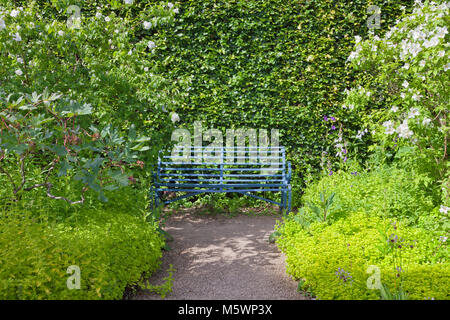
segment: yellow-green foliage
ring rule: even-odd
[[[70,222],[67,220],[62,223],[52,223],[25,217],[10,216],[1,218],[0,223],[0,299],[121,299],[126,286],[137,283],[143,273],[150,274],[156,270],[160,263],[162,240],[153,226],[134,215],[117,210],[99,211],[86,210]],[[81,288],[69,290],[65,282],[72,275],[67,273],[67,268],[72,265],[79,266],[81,273]]]
[[[433,197],[430,191],[425,189],[421,181],[426,178],[413,174],[402,169],[398,169],[391,167],[381,167],[368,172],[364,170],[356,169],[352,172],[338,171],[324,177],[308,186],[301,199],[304,203],[308,202],[317,203],[319,199],[319,193],[325,190],[328,194],[335,191],[336,195],[332,211],[345,214],[352,211],[363,210],[369,213],[381,215],[385,217],[406,219],[410,223],[415,224],[419,222],[423,216],[429,214],[434,208]]]
[[[436,299],[449,299],[448,292],[448,286],[450,282],[450,267],[448,249],[445,243],[439,241],[439,235],[425,230],[399,226],[395,230],[391,221],[375,216],[370,216],[363,212],[355,212],[344,219],[340,219],[332,224],[318,222],[311,224],[307,230],[294,220],[288,218],[283,225],[278,226],[281,235],[277,242],[287,258],[287,272],[296,279],[301,279],[305,281],[304,289],[308,289],[320,299],[379,299],[379,291],[367,289],[366,282],[370,274],[366,273],[368,266],[373,264],[381,269],[381,282],[387,284],[392,291],[398,288],[401,279],[403,289],[407,291],[411,299],[423,299],[432,297]],[[394,234],[404,241],[401,248],[392,249],[386,239],[382,239],[382,234],[390,235]],[[335,273],[339,267],[350,273],[356,283],[351,284],[340,282]],[[401,277],[397,277],[397,273],[395,269],[399,264],[402,268]]]

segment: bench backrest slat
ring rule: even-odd
[[[182,147],[176,147],[170,155],[164,154],[160,154],[158,162],[157,175],[158,181],[167,188],[193,188],[206,186],[211,188],[236,186],[243,187],[248,186],[257,188],[264,187],[276,187],[283,183],[286,179],[286,172],[285,151],[283,147],[191,147],[186,149]]]

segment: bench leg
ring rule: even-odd
[[[155,191],[155,209],[157,209],[159,207],[160,203],[160,196],[158,191]]]
[[[158,191],[156,191],[156,188],[152,186],[150,192],[150,203],[151,201],[150,209],[153,211],[157,209],[159,207],[160,203],[160,197]]]
[[[280,211],[282,211],[286,209],[286,191],[282,190],[284,191],[281,191],[281,202]]]
[[[153,211],[155,207],[155,194],[154,187],[152,186],[150,187],[149,196],[149,207],[150,211]]]
[[[288,215],[291,211],[291,207],[292,193],[292,189],[290,184],[288,187],[288,192],[287,190],[288,196],[288,202],[287,209],[287,213]]]

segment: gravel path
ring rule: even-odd
[[[151,277],[150,284],[160,284],[167,275],[167,270],[170,264],[175,268],[173,290],[166,298],[182,300],[197,299],[201,300],[208,299],[284,299],[307,299],[296,291],[297,283],[286,274],[284,256],[273,243],[269,243],[268,239],[276,222],[281,216],[255,216],[239,215],[232,217],[221,215],[201,215],[183,212],[172,216],[166,221],[166,229],[175,239],[169,242],[171,250],[164,252],[161,269]],[[132,299],[161,299],[158,295],[144,291],[139,291]]]

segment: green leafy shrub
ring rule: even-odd
[[[121,299],[126,287],[138,283],[143,275],[150,276],[159,266],[163,241],[155,227],[133,213],[127,214],[122,210],[111,207],[100,210],[86,207],[62,222],[55,222],[48,218],[32,218],[28,212],[10,210],[7,217],[1,216],[0,221],[0,299]],[[68,266],[77,265],[81,272],[81,288],[69,290],[66,283],[70,275],[66,273]]]
[[[355,166],[355,171],[348,172],[340,170],[329,175],[325,175],[321,179],[310,184],[304,192],[302,199],[302,203],[310,203],[320,207],[320,194],[324,192],[336,194],[333,205],[330,209],[330,217],[331,221],[338,219],[351,212],[364,210],[370,215],[378,215],[388,218],[402,219],[411,224],[418,224],[425,216],[429,216],[435,209],[436,205],[431,191],[423,188],[420,178],[403,169],[388,167],[380,167],[369,171],[361,169]],[[305,206],[302,210],[303,214],[307,216],[311,215],[310,206]]]
[[[410,299],[423,299],[428,298],[449,299],[447,288],[450,278],[449,254],[446,241],[435,232],[393,224],[388,220],[362,212],[354,212],[345,219],[341,219],[330,225],[314,221],[307,229],[293,219],[287,219],[283,225],[279,225],[277,229],[280,235],[276,243],[286,255],[287,271],[293,277],[302,281],[302,289],[310,291],[320,299],[378,299],[381,293],[376,289],[368,289],[366,283],[369,276],[367,269],[371,264],[380,268],[381,282],[389,287],[391,291],[402,289],[407,293]],[[402,244],[401,248],[391,246],[389,241],[394,234],[397,238],[395,245]],[[347,275],[344,282],[338,278],[343,269]]]
[[[53,199],[62,199],[72,204],[84,202],[84,194],[89,188],[98,193],[100,199],[106,201],[103,191],[116,189],[122,186],[128,186],[131,175],[125,171],[125,167],[136,166],[143,166],[143,161],[137,161],[137,151],[145,151],[151,147],[143,145],[151,139],[147,137],[138,137],[133,124],[126,135],[108,125],[101,129],[95,128],[93,119],[86,119],[92,112],[91,106],[63,98],[59,95],[45,91],[41,94],[36,94],[20,96],[16,101],[10,101],[10,96],[4,97],[0,90],[0,129],[2,133],[0,137],[0,174],[6,176],[11,190],[12,197],[15,201],[19,200],[24,192],[31,191],[37,188],[45,188],[47,196]],[[67,175],[81,184],[81,200],[71,200],[62,196],[55,196],[52,191],[54,180]]]

